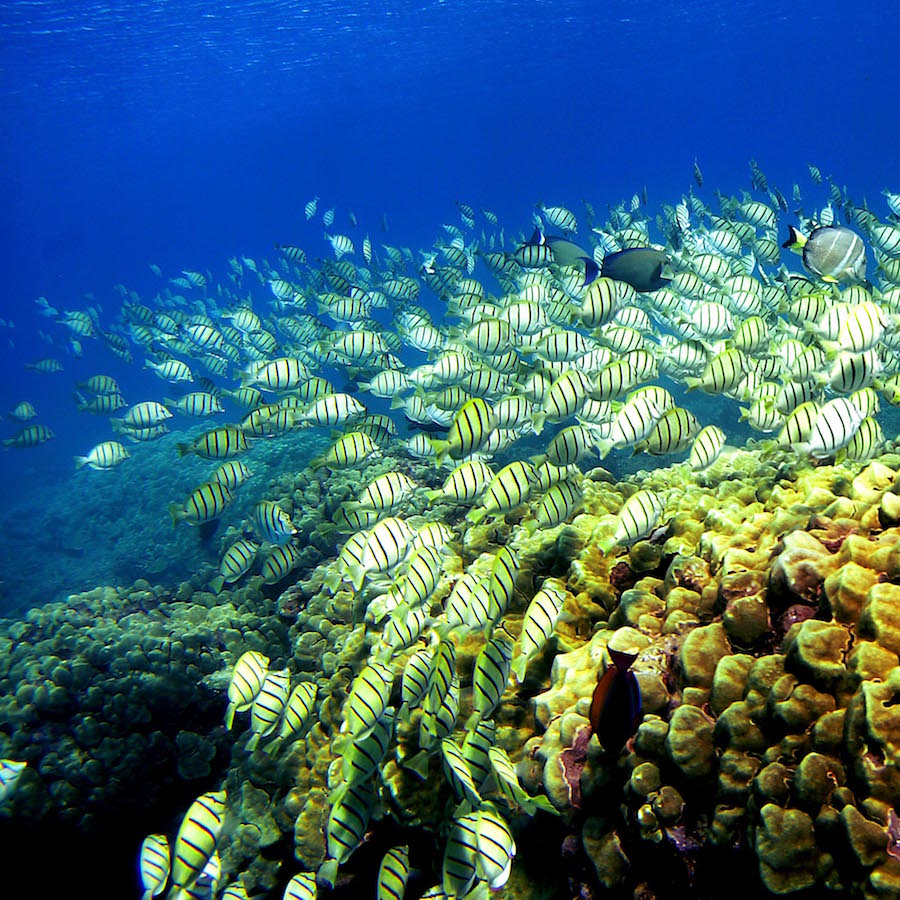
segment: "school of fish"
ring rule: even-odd
[[[123,365],[143,364],[163,381],[158,397],[126,401],[113,374],[98,374],[74,386],[79,411],[109,417],[112,437],[75,458],[76,467],[111,471],[178,423],[218,416],[228,420],[178,444],[176,458],[194,454],[211,463],[209,478],[168,507],[174,524],[200,525],[221,518],[252,475],[252,449],[258,441],[297,441],[311,428],[333,433],[333,443],[310,467],[322,477],[386,455],[427,463],[435,478],[419,485],[399,466],[366,484],[335,514],[335,557],[322,577],[328,590],[351,590],[366,603],[366,628],[379,637],[346,698],[326,830],[328,858],[318,873],[298,873],[283,897],[315,898],[316,884],[329,885],[367,833],[379,770],[400,722],[420,709],[419,753],[402,764],[424,776],[432,762],[441,767],[458,803],[447,823],[441,882],[427,897],[481,897],[505,884],[517,849],[504,810],[553,811],[546,797],[529,797],[496,737],[492,713],[550,639],[567,597],[565,582],[547,578],[529,601],[518,638],[505,628],[504,616],[516,592],[519,561],[511,546],[499,547],[488,568],[462,570],[453,548],[459,530],[524,510],[515,520],[525,535],[565,523],[580,510],[582,473],[613,453],[683,456],[694,471],[711,467],[728,449],[728,423],[719,415],[704,423],[685,396],[695,390],[731,401],[732,416],[760,434],[759,452],[792,451],[815,460],[869,460],[885,445],[879,404],[900,405],[900,195],[885,191],[886,211],[873,209],[827,178],[828,202],[818,210],[793,209],[752,160],[750,186],[736,195],[702,199],[703,175],[694,161],[695,189],[650,216],[646,191],[609,209],[604,222],[587,201],[582,212],[540,204],[526,230],[509,235],[494,214],[459,202],[459,221],[443,225],[433,246],[419,252],[325,231],[334,259],[316,260],[294,244],[277,244],[274,261],[231,258],[226,279],[184,269],[147,302],[120,285],[121,305],[110,323],[96,307],[59,312],[42,297],[38,304],[79,354],[95,342]],[[249,712],[250,749],[274,754],[315,719],[316,687],[249,650],[233,669],[224,724]],[[208,897],[220,878],[215,848],[227,804],[224,791],[199,796],[174,839],[150,834],[139,856],[145,896]],[[272,585],[284,581],[299,562],[291,514],[261,498],[245,533],[226,548],[210,588],[217,593],[256,570]],[[611,658],[591,716],[617,753],[637,717],[629,656]],[[665,521],[669,495],[640,488],[624,501],[613,530],[596,538],[604,554],[649,536]],[[460,725],[459,637],[474,633],[485,638],[472,675],[472,715]],[[408,847],[390,849],[380,868],[377,897],[401,898],[410,872]],[[8,415],[24,426],[4,445],[31,448],[54,436],[24,399]],[[411,497],[426,497],[435,519],[417,529],[404,516]],[[57,378],[63,364],[47,357],[29,368]],[[450,506],[467,509],[456,530],[441,520]],[[452,571],[452,590],[438,607],[430,600]],[[802,273],[784,265],[791,252],[801,255]],[[317,197],[304,207],[308,222],[319,216]],[[809,165],[810,180],[825,190],[820,170]],[[328,209],[321,223],[330,230],[336,216]],[[390,706],[398,682],[401,706]],[[795,183],[792,204],[804,203]]]

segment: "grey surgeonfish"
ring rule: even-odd
[[[589,253],[573,242],[561,236],[547,235],[539,228],[534,231],[527,245],[532,246],[546,246],[550,249],[553,263],[562,266],[581,266],[584,270],[584,285],[589,284],[596,279],[599,274],[599,268]]]
[[[638,292],[648,292],[657,290],[668,284],[671,279],[664,274],[670,261],[665,252],[652,248],[630,248],[607,255],[603,260],[601,266],[601,274],[606,277],[629,284]]]
[[[827,282],[836,283],[841,281],[864,282],[866,277],[866,265],[865,246],[858,234],[843,226],[823,226],[815,228],[807,238],[797,229],[790,225],[788,239],[782,246],[800,254],[805,268],[812,274],[818,276]]]

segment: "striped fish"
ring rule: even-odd
[[[333,426],[357,419],[366,413],[365,407],[351,395],[344,393],[331,393],[315,400],[306,411],[297,416],[297,422],[317,426]]]
[[[248,450],[250,446],[244,433],[238,428],[231,426],[227,426],[212,430],[201,435],[189,443],[179,443],[177,447],[179,458],[192,453],[206,459],[215,460],[232,458]]]
[[[496,723],[492,720],[482,719],[473,729],[467,730],[462,747],[462,753],[467,763],[477,789],[481,790],[492,775],[492,769],[489,754],[490,749],[494,744],[496,736]]]
[[[582,502],[583,496],[579,483],[571,478],[566,478],[551,486],[541,498],[534,511],[534,518],[523,523],[528,532],[532,533],[539,528],[553,528],[568,520],[575,512]]]
[[[691,446],[688,462],[692,470],[697,471],[703,470],[712,464],[720,454],[727,439],[725,432],[716,425],[708,425],[700,430]]]
[[[348,859],[364,838],[368,825],[371,806],[374,800],[374,790],[370,781],[346,785],[333,804],[326,824],[326,837],[327,851],[329,858],[319,870],[317,881],[333,885],[336,877],[339,865]]]
[[[495,555],[491,564],[490,576],[488,580],[489,608],[489,618],[492,625],[498,621],[505,612],[516,591],[516,582],[520,565],[519,557],[513,549],[507,545],[499,549]]]
[[[441,739],[440,746],[442,759],[445,776],[459,799],[467,801],[472,807],[476,808],[480,806],[482,801],[474,782],[473,777],[462,751],[450,737]]]
[[[815,458],[824,458],[832,455],[848,445],[858,430],[864,418],[863,414],[851,400],[845,397],[838,397],[824,404],[818,412],[811,431],[808,441],[794,445],[797,450],[808,453]]]
[[[385,855],[379,867],[376,889],[376,900],[403,900],[406,887],[410,872],[409,863],[409,849],[407,845],[390,848]]]
[[[121,443],[114,441],[106,441],[97,445],[85,456],[75,456],[75,463],[76,470],[86,466],[96,470],[109,470],[132,456]]]
[[[592,433],[582,425],[572,425],[562,429],[549,444],[542,461],[546,461],[559,468],[577,464],[586,455],[594,449],[594,439]]]
[[[154,833],[147,836],[142,842],[139,860],[141,883],[144,890],[141,900],[150,900],[162,892],[169,878],[171,861],[168,840],[164,834],[158,834]]]
[[[248,539],[239,539],[227,549],[221,560],[218,574],[210,582],[210,589],[216,594],[220,593],[226,583],[231,584],[238,580],[249,571],[255,560],[260,546]]]
[[[556,579],[547,579],[540,590],[535,595],[526,610],[519,642],[519,655],[512,661],[511,668],[520,685],[524,679],[528,662],[540,652],[551,636],[563,607],[566,594],[564,586]]]
[[[260,568],[260,573],[265,584],[274,584],[284,579],[299,563],[301,559],[301,554],[299,549],[290,544],[279,546],[275,546],[265,559]]]
[[[215,481],[201,485],[191,493],[181,505],[176,502],[169,503],[168,509],[174,526],[183,520],[193,525],[197,525],[214,520],[220,516],[228,504],[234,500],[233,495],[222,485]]]
[[[519,806],[529,815],[533,815],[539,809],[555,814],[559,814],[546,795],[532,797],[524,789],[519,782],[515,768],[507,753],[502,747],[491,746],[488,751],[488,755],[491,767],[501,790],[513,808]]]
[[[341,772],[344,784],[362,783],[376,774],[390,746],[394,734],[395,711],[389,707],[377,720],[368,736],[360,740],[344,735],[338,737],[334,749],[341,761]]]
[[[224,412],[225,410],[219,399],[211,394],[203,391],[197,391],[185,395],[178,399],[165,398],[164,403],[166,407],[186,415],[197,417],[209,416]]]
[[[248,478],[253,474],[247,465],[240,461],[233,460],[222,464],[212,474],[212,479],[218,482],[227,488],[232,491],[238,487]]]
[[[359,592],[367,575],[386,572],[402,560],[406,554],[413,534],[412,530],[402,518],[388,517],[380,522],[370,530],[364,544],[359,564],[350,565],[348,572],[355,590]]]
[[[482,460],[467,460],[456,467],[447,478],[441,489],[426,491],[426,497],[432,502],[442,498],[459,502],[470,502],[476,499],[484,492],[493,476],[491,469]]]
[[[275,502],[264,500],[255,505],[252,518],[254,526],[258,532],[264,539],[277,546],[283,546],[289,543],[297,531],[291,520],[291,516]]]
[[[491,890],[498,890],[506,884],[516,850],[515,843],[506,823],[491,805],[487,804],[478,810],[455,818],[447,842],[443,864],[443,888],[448,897],[464,896],[471,890],[477,878],[483,879]]]
[[[474,728],[479,721],[490,716],[507,688],[514,645],[512,638],[504,631],[498,629],[477,655],[473,671],[472,696],[473,712],[466,724],[467,729]]]
[[[266,363],[253,371],[243,372],[241,387],[257,387],[263,390],[274,391],[283,391],[297,388],[302,382],[309,378],[311,374],[307,366],[301,361],[295,358],[281,357]]]
[[[359,431],[352,431],[339,438],[324,455],[311,463],[311,468],[315,470],[323,466],[333,470],[345,469],[356,465],[378,452],[378,448],[369,435]]]
[[[400,712],[401,719],[404,719],[408,711],[418,706],[426,695],[434,653],[434,649],[430,647],[424,647],[410,655],[404,667],[401,680],[401,700],[402,704]]]
[[[235,712],[242,712],[250,708],[256,696],[262,688],[268,669],[269,659],[258,651],[246,651],[237,661],[230,681],[227,693],[229,702],[225,715],[225,727],[230,730],[233,725]]]
[[[416,489],[415,483],[407,476],[400,472],[389,472],[377,477],[367,485],[354,501],[350,501],[349,508],[373,510],[379,514],[387,514],[411,495]],[[345,509],[349,505],[344,503]]]
[[[175,841],[172,868],[172,885],[169,896],[173,900],[188,900],[191,888],[198,879],[212,856],[224,821],[226,794],[224,790],[201,795],[190,806],[182,822]]]
[[[390,617],[383,630],[379,643],[374,650],[375,658],[380,662],[387,662],[398,652],[411,646],[418,640],[430,620],[427,610],[423,607],[412,609],[404,604],[392,611]]]
[[[389,666],[378,662],[374,662],[364,668],[354,680],[344,708],[344,718],[347,732],[357,741],[362,740],[370,734],[385,711],[390,695],[393,682],[393,673]]]
[[[297,873],[289,881],[282,896],[282,900],[317,900],[317,888],[315,875],[308,873]]]
[[[534,468],[531,463],[521,460],[515,460],[499,471],[493,478],[488,486],[481,505],[469,510],[466,519],[477,525],[488,515],[504,515],[528,501],[534,479]]]
[[[194,378],[192,373],[188,365],[182,361],[177,359],[170,359],[158,364],[149,361],[145,364],[145,368],[150,368],[161,378],[172,383],[193,382]]]
[[[315,682],[302,682],[293,688],[285,706],[281,724],[277,738],[282,740],[289,737],[298,735],[302,732],[314,711],[318,687]]]
[[[256,748],[261,738],[273,733],[280,718],[285,709],[290,689],[290,674],[288,669],[267,672],[261,688],[252,703],[250,728],[252,733],[245,747],[250,753]]]
[[[634,453],[646,452],[652,455],[661,455],[677,453],[681,452],[687,448],[700,428],[699,420],[688,410],[680,407],[676,407],[663,414],[645,439],[635,444]]]
[[[481,398],[474,398],[464,404],[453,420],[446,440],[432,440],[431,443],[435,450],[439,467],[447,457],[456,460],[464,458],[480,450],[496,426],[496,418],[485,400]]]
[[[541,403],[541,409],[533,413],[532,419],[535,433],[541,435],[545,422],[558,423],[574,416],[578,413],[589,393],[595,388],[588,376],[577,370],[572,369],[564,372],[552,383]]]
[[[615,530],[613,535],[600,541],[598,545],[603,553],[607,553],[614,547],[632,544],[648,536],[657,526],[664,510],[664,500],[653,491],[641,489],[635,492],[625,501],[618,514]]]
[[[428,697],[423,705],[423,713],[420,725],[419,741],[422,748],[427,751],[442,739],[451,735],[455,729],[460,707],[460,688],[459,679],[454,671],[447,691],[439,705],[433,709],[428,702]]]

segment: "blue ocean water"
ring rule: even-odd
[[[348,210],[358,217],[357,235],[413,249],[431,247],[443,222],[457,220],[456,200],[495,211],[511,233],[529,229],[534,203],[594,204],[598,211],[646,187],[650,206],[677,201],[691,186],[695,158],[705,173],[704,197],[749,187],[748,160],[752,157],[785,193],[802,178],[812,206],[826,201],[809,186],[805,163],[813,162],[856,197],[875,201],[883,187],[898,188],[892,71],[900,11],[884,3],[800,2],[784,6],[755,2],[455,2],[44,2],[0,3],[0,197],[0,263],[4,277],[0,301],[2,362],[0,411],[28,398],[57,436],[45,446],[3,452],[2,602],[14,610],[106,580],[127,581],[128,561],[102,552],[130,534],[148,557],[159,551],[159,521],[148,522],[147,491],[183,495],[190,469],[130,473],[123,491],[109,487],[121,473],[73,472],[72,457],[111,437],[106,420],[76,413],[71,392],[77,380],[100,371],[120,377],[128,402],[165,395],[167,386],[137,365],[128,368],[88,339],[81,358],[71,355],[65,328],[39,314],[38,296],[60,310],[99,306],[110,317],[122,301],[113,286],[121,283],[150,303],[160,283],[147,264],[159,265],[166,279],[188,269],[225,275],[228,257],[271,255],[274,242],[300,245],[314,258],[329,254],[319,220],[306,222],[302,206],[315,195],[348,231]],[[23,366],[46,355],[61,359],[65,372],[44,376]],[[86,509],[106,506],[109,531],[86,531]],[[17,426],[2,422],[4,438]]]

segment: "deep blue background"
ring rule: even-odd
[[[105,370],[121,375],[129,402],[166,393],[160,381],[136,368],[130,372],[91,341],[81,361],[65,357],[64,329],[38,316],[34,299],[43,294],[58,309],[83,307],[88,293],[109,313],[120,305],[112,286],[122,282],[149,302],[159,285],[147,263],[159,264],[168,278],[186,267],[223,274],[230,255],[271,256],[273,242],[300,243],[314,256],[327,253],[320,222],[306,222],[302,206],[313,194],[338,211],[335,230],[346,232],[349,208],[374,240],[421,248],[431,245],[443,221],[457,221],[456,199],[497,211],[509,234],[528,229],[535,201],[567,204],[581,214],[583,197],[602,210],[647,185],[651,205],[677,201],[690,187],[695,156],[706,174],[705,199],[749,187],[748,158],[753,157],[787,196],[797,180],[814,206],[825,202],[825,189],[812,189],[805,164],[810,161],[885,214],[879,191],[900,188],[896,126],[896,51],[900,11],[884,2],[681,2],[487,2],[236,2],[36,2],[0,2],[0,272],[0,318],[14,320],[15,329],[0,328],[0,412],[28,398],[59,437],[45,447],[2,454],[5,501],[73,479],[71,456],[110,436],[106,421],[76,415],[70,393],[77,378]],[[22,365],[46,354],[64,359],[65,374],[41,377]],[[42,342],[38,330],[49,333],[58,346]],[[27,522],[24,527],[45,530],[53,524]],[[4,438],[17,426],[2,423]],[[379,231],[385,213],[391,229]]]

